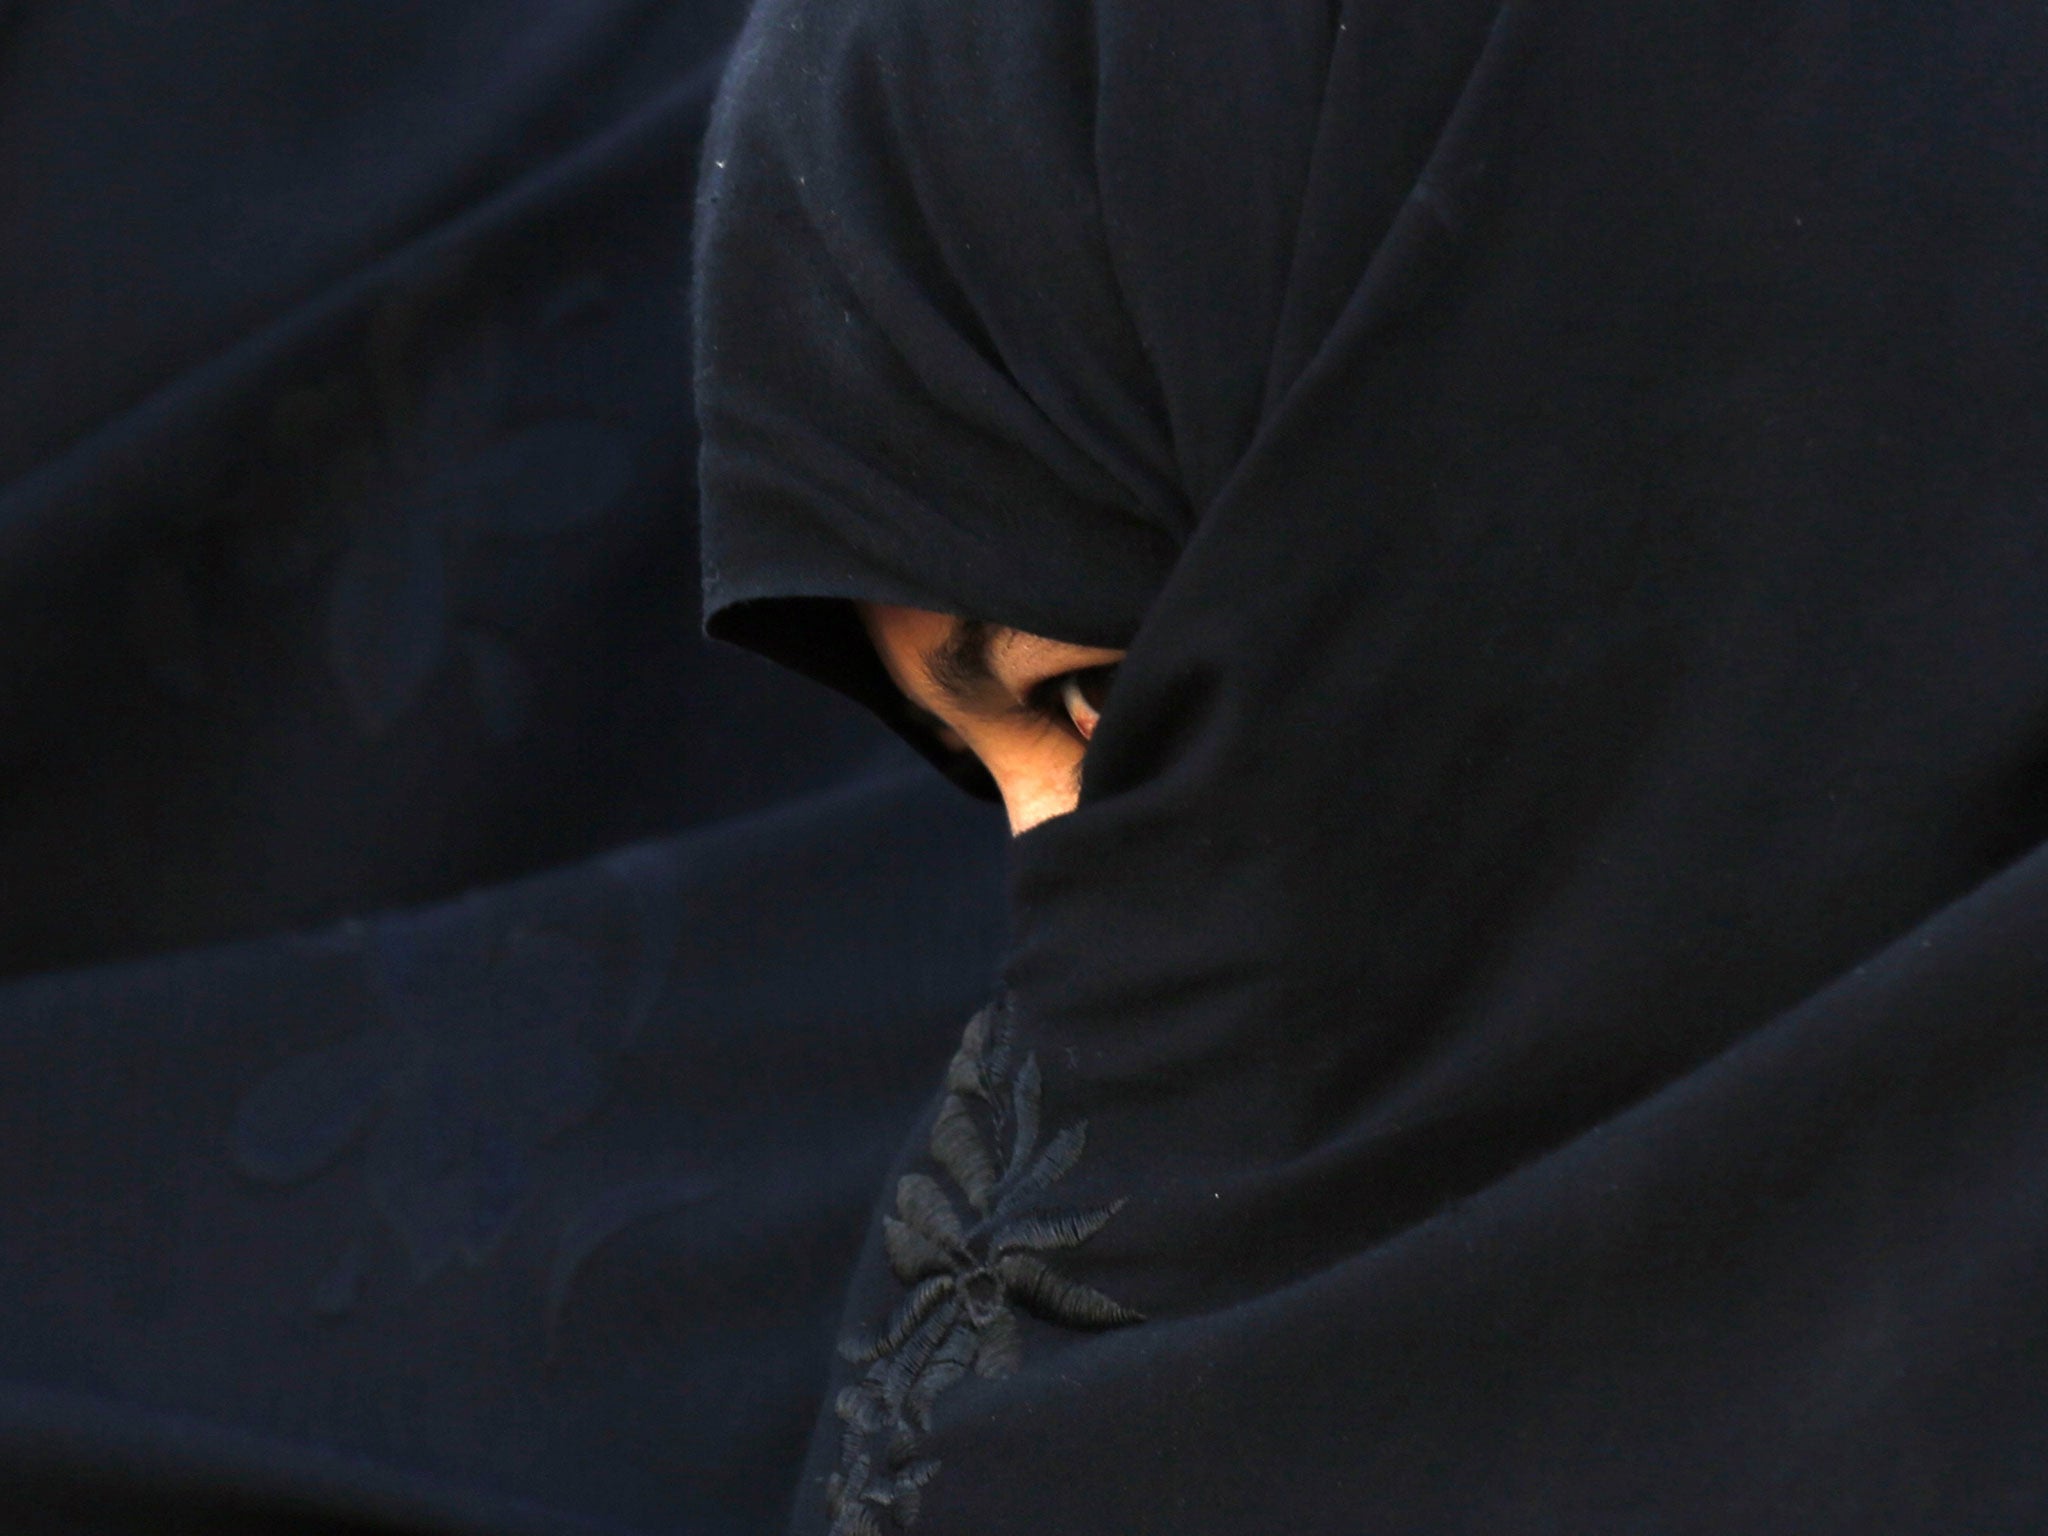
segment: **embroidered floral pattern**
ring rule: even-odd
[[[522,1216],[530,1215],[551,1146],[599,1114],[669,976],[675,933],[660,918],[668,864],[634,848],[603,861],[604,884],[564,893],[515,890],[341,931],[339,950],[362,969],[366,1008],[360,1031],[281,1063],[252,1086],[237,1108],[230,1146],[236,1166],[251,1179],[286,1190],[312,1182],[357,1156],[365,1205],[336,1263],[312,1296],[316,1313],[339,1316],[362,1301],[378,1237],[393,1239],[414,1285],[423,1285],[458,1263],[475,1269],[491,1261]],[[621,1183],[595,1192],[562,1232],[548,1283],[548,1321],[552,1330],[582,1264],[605,1242],[632,1223],[703,1199],[714,1186],[695,1170],[656,1163],[617,1168]]]
[[[867,1370],[835,1403],[844,1428],[840,1469],[827,1483],[831,1536],[880,1536],[915,1524],[923,1491],[940,1466],[921,1451],[936,1400],[970,1372],[992,1380],[1010,1375],[1021,1361],[1018,1309],[1066,1327],[1100,1329],[1141,1321],[1141,1314],[1055,1271],[1044,1255],[1079,1246],[1104,1228],[1125,1202],[1084,1210],[1043,1208],[1040,1200],[1077,1165],[1085,1146],[1086,1124],[1080,1121],[1040,1141],[1041,1072],[1034,1054],[1015,1064],[1012,1030],[999,1002],[974,1017],[950,1066],[928,1150],[964,1200],[966,1211],[927,1173],[909,1173],[897,1182],[895,1215],[883,1219],[885,1247],[892,1271],[910,1291],[875,1336],[843,1342],[841,1354]]]

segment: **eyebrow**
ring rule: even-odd
[[[999,705],[992,695],[1002,687],[992,665],[992,650],[1004,627],[980,620],[958,619],[950,634],[921,658],[922,667],[933,688],[963,712],[986,717],[1007,712],[1007,703]]]

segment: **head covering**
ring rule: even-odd
[[[859,645],[792,600],[864,596],[1129,648],[1074,811],[1018,838],[1007,996],[977,1021],[890,1185],[852,1290],[839,1390],[796,1505],[798,1532],[2035,1531],[2048,1504],[2048,1308],[2039,1196],[2048,1167],[2048,761],[2048,17],[2018,8],[1510,4],[772,0],[754,13],[714,117],[698,247],[708,606],[714,628],[861,693]]]

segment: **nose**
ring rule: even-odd
[[[1056,816],[1072,811],[1078,803],[1077,763],[1049,760],[1041,762],[1014,763],[991,768],[1014,837]]]

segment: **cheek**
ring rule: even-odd
[[[1049,731],[995,744],[984,743],[977,752],[1000,790],[1014,830],[1019,832],[1050,817],[1072,810],[1076,803],[1084,744],[1063,732]]]

